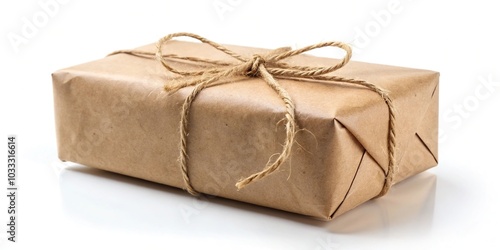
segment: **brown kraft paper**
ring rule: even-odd
[[[296,135],[291,155],[278,171],[238,191],[234,184],[240,179],[262,170],[273,156],[281,152],[285,135],[283,123],[285,108],[276,93],[259,78],[224,79],[231,83],[210,87],[202,91],[193,103],[190,111],[189,134],[189,174],[192,186],[199,192],[329,220],[377,196],[382,188],[388,165],[387,141],[388,131],[388,108],[380,96],[370,90],[337,82],[306,80],[276,79],[288,91],[295,104],[296,122],[299,129]],[[162,87],[178,75],[166,71],[155,59],[119,53],[98,60],[57,71],[53,75],[56,129],[59,159],[97,168],[180,188],[185,188],[179,164],[179,126],[181,106],[193,87],[186,87],[172,94],[166,93]],[[345,67],[335,71],[335,75],[366,80],[388,91],[396,108],[396,152],[398,170],[394,178],[395,183],[437,165],[438,87],[439,73],[430,71],[350,61]],[[170,41],[167,48],[171,52],[216,60],[230,60],[227,56],[205,44],[179,41]],[[298,54],[286,61],[291,64],[314,66],[335,65],[339,60]],[[264,53],[270,50],[236,46],[226,46],[238,53],[249,57],[256,53]],[[198,68],[197,64],[170,60],[171,65],[179,69]],[[138,49],[155,53],[155,45],[148,45]]]

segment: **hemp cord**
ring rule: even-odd
[[[381,197],[387,193],[393,184],[394,176],[397,171],[396,156],[395,108],[388,92],[374,84],[362,80],[337,76],[325,75],[343,67],[348,63],[352,55],[351,47],[345,43],[332,41],[319,43],[294,50],[286,47],[277,49],[265,54],[254,54],[251,58],[247,58],[217,43],[195,34],[182,32],[168,35],[160,39],[156,44],[157,50],[155,54],[150,52],[134,50],[122,50],[111,53],[110,55],[121,53],[148,57],[155,56],[156,60],[161,63],[166,70],[181,76],[165,85],[165,90],[171,93],[188,86],[195,86],[186,98],[182,106],[179,128],[180,139],[179,150],[179,163],[186,189],[189,193],[196,196],[200,194],[192,185],[188,173],[188,153],[189,115],[192,103],[200,92],[206,88],[217,85],[219,80],[236,76],[261,78],[268,86],[272,88],[282,100],[286,109],[285,116],[285,126],[286,136],[282,150],[277,159],[266,165],[264,169],[238,181],[235,185],[239,190],[254,182],[264,178],[273,173],[289,158],[297,129],[297,125],[295,121],[295,106],[291,97],[276,79],[306,79],[339,82],[362,86],[378,94],[387,105],[389,114],[388,129],[388,167],[383,186],[377,197]],[[233,58],[238,62],[229,62],[193,57],[184,57],[173,54],[163,55],[162,46],[175,37],[190,37],[209,45]],[[346,54],[342,60],[336,65],[325,67],[293,66],[280,61],[308,51],[324,47],[336,47],[344,50]],[[174,68],[169,65],[165,58],[199,63],[212,66],[201,70],[189,71],[182,71]]]

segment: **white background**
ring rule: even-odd
[[[48,10],[39,4],[53,1],[3,1],[0,7],[1,137],[5,146],[0,154],[6,155],[7,134],[18,134],[19,173],[18,230],[17,244],[6,240],[7,202],[3,191],[0,200],[0,249],[104,249],[111,246],[126,249],[444,249],[465,248],[500,249],[498,234],[500,203],[499,127],[500,87],[498,25],[500,21],[499,9],[490,1],[412,1],[408,0],[346,1],[280,1],[218,0],[196,1],[61,1]],[[327,40],[339,40],[351,43],[356,49],[354,60],[435,70],[441,72],[440,99],[440,162],[438,167],[399,184],[385,197],[367,203],[331,222],[320,222],[298,215],[222,199],[197,200],[180,190],[85,167],[65,165],[58,161],[55,142],[52,90],[50,74],[58,69],[101,58],[114,50],[131,48],[154,42],[163,35],[179,31],[198,33],[218,42],[259,47],[303,46]],[[1,164],[0,187],[6,189],[6,162]],[[316,54],[336,56],[327,49]],[[23,32],[23,26],[34,25],[29,32]]]

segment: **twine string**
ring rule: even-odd
[[[388,165],[383,186],[377,197],[385,195],[393,185],[394,176],[397,171],[396,160],[395,108],[388,92],[374,84],[363,80],[334,76],[328,74],[345,66],[350,60],[352,53],[350,46],[344,43],[332,41],[319,43],[294,50],[287,47],[279,48],[265,54],[256,54],[248,58],[233,51],[222,45],[195,34],[189,33],[173,33],[162,38],[156,44],[157,50],[155,54],[146,51],[128,50],[117,51],[111,54],[126,53],[138,56],[150,57],[154,56],[165,69],[181,76],[174,79],[164,86],[165,90],[171,93],[175,92],[182,88],[190,86],[194,87],[184,101],[181,112],[181,118],[179,126],[180,137],[179,152],[179,163],[186,189],[191,194],[196,196],[200,193],[192,186],[188,172],[188,153],[189,115],[192,103],[200,92],[205,88],[219,84],[220,80],[232,77],[254,77],[261,78],[283,101],[285,108],[285,128],[286,136],[282,150],[274,161],[270,162],[260,171],[238,181],[235,186],[240,190],[250,184],[266,177],[277,171],[284,162],[290,157],[297,130],[295,114],[295,104],[286,89],[282,87],[276,79],[308,79],[326,81],[340,82],[364,87],[378,94],[384,101],[388,108]],[[163,46],[176,37],[190,37],[209,45],[215,49],[233,58],[235,62],[231,62],[193,57],[179,56],[175,54],[163,54]],[[316,49],[325,47],[335,47],[344,50],[346,54],[339,63],[325,67],[295,66],[287,64],[282,60]],[[173,68],[168,64],[167,59],[181,60],[198,63],[204,67],[199,70],[186,71]]]

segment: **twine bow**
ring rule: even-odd
[[[286,109],[285,116],[286,139],[283,144],[283,148],[276,160],[267,164],[263,170],[240,180],[236,184],[238,190],[275,172],[290,156],[297,129],[295,118],[295,105],[289,94],[279,83],[276,79],[308,79],[340,82],[362,86],[378,94],[385,102],[389,110],[388,135],[388,166],[383,187],[378,197],[385,195],[392,185],[396,167],[395,148],[395,109],[387,91],[367,81],[330,75],[325,75],[343,67],[348,63],[352,54],[350,46],[340,42],[322,42],[295,50],[288,48],[280,48],[265,54],[256,54],[249,58],[242,56],[219,44],[198,35],[190,33],[174,33],[161,38],[157,43],[157,50],[155,57],[167,70],[182,76],[165,85],[165,91],[173,92],[188,86],[195,86],[184,101],[181,112],[180,131],[180,149],[179,162],[186,189],[191,195],[200,195],[191,184],[188,172],[187,151],[189,123],[189,114],[191,106],[197,95],[205,88],[219,84],[219,80],[236,76],[261,78],[282,99]],[[184,36],[193,38],[205,43],[237,60],[237,62],[229,62],[192,57],[183,57],[173,54],[163,55],[162,48],[166,43],[176,37]],[[343,49],[346,53],[343,59],[336,65],[325,67],[293,66],[286,63],[281,60],[322,47],[335,47]],[[189,71],[182,71],[171,67],[165,58],[182,60],[210,65],[212,67],[206,67],[201,70]],[[151,52],[131,51],[122,51],[112,53],[125,53],[151,56]]]

